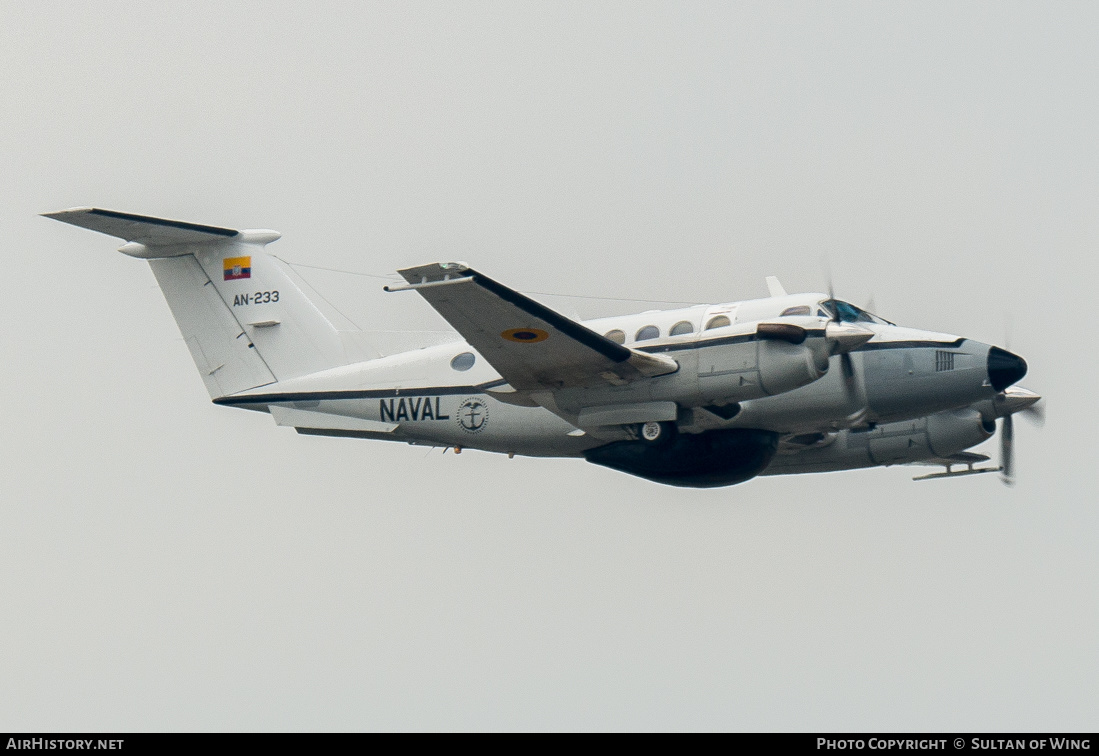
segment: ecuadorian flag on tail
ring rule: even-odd
[[[225,281],[244,279],[250,278],[251,268],[250,264],[251,260],[250,256],[225,258],[223,262],[224,278]]]

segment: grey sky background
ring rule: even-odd
[[[1099,13],[1093,3],[127,3],[0,3],[0,237],[4,245],[0,554],[0,728],[25,730],[360,729],[1093,730],[1099,725],[1095,356],[1092,331],[1099,238]],[[768,479],[708,492],[668,488],[576,461],[527,459],[298,436],[262,415],[212,406],[147,265],[116,253],[114,240],[35,216],[79,204],[285,234],[270,250],[295,263],[382,274],[413,264],[458,258],[523,291],[712,302],[765,296],[764,275],[777,274],[789,290],[822,290],[827,255],[839,294],[899,323],[1005,343],[1031,363],[1024,385],[1048,397],[1046,427],[1017,423],[1018,487],[1007,490],[992,475],[913,484],[914,467]],[[333,305],[364,330],[439,330],[442,322],[414,295],[383,294],[380,280],[300,269]],[[584,318],[653,306],[545,296],[549,304]]]

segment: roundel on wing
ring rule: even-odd
[[[501,337],[509,341],[520,343],[537,343],[545,340],[550,336],[547,332],[539,329],[529,328],[516,328],[507,330],[501,333]]]

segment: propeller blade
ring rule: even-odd
[[[860,388],[858,378],[850,351],[874,337],[874,333],[851,323],[842,322],[840,309],[836,300],[830,262],[826,256],[822,262],[827,283],[831,319],[826,328],[826,337],[831,343],[831,353],[839,356],[843,387],[847,404],[856,408],[855,412],[847,419],[851,422],[861,422],[867,411],[866,400]]]
[[[832,272],[829,256],[824,254],[821,259],[821,267],[827,283],[827,288],[829,304],[832,311],[832,321],[838,323],[840,322],[839,312],[835,305],[835,297]]]
[[[1009,487],[1014,485],[1014,444],[1013,419],[1012,415],[1008,415],[1003,418],[1001,432],[1001,481]]]
[[[862,403],[857,384],[857,380],[852,358],[849,352],[844,352],[840,354],[840,358],[844,388],[849,404],[857,404],[862,405]]]
[[[1020,411],[1027,418],[1038,427],[1044,426],[1046,417],[1045,405],[1045,401],[1040,401]]]

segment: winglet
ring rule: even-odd
[[[779,281],[777,277],[773,276],[767,276],[765,280],[768,288],[770,297],[782,297],[787,296],[787,292]]]

